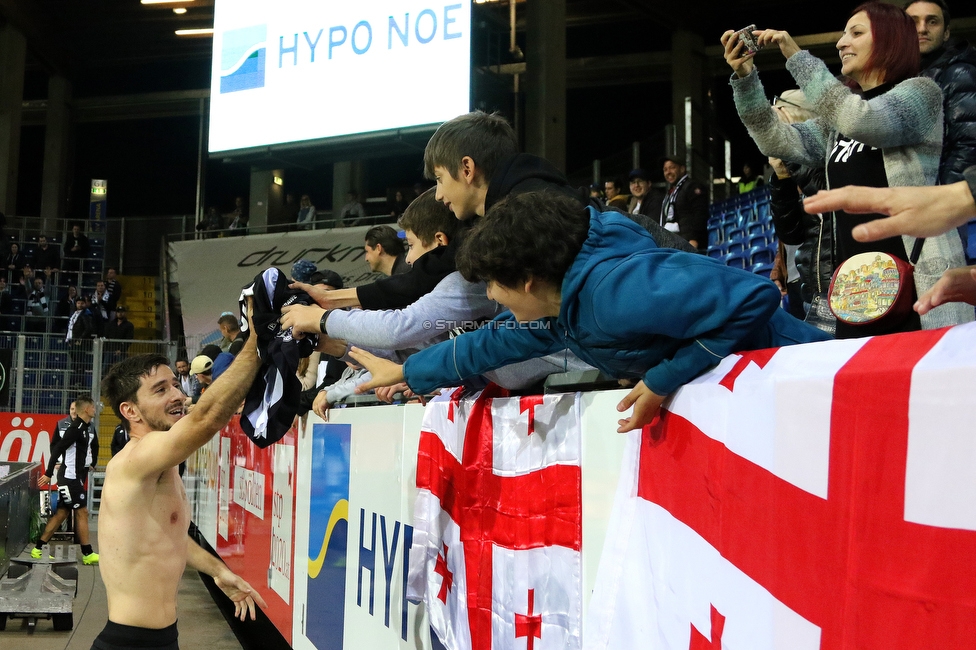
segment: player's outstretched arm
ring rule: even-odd
[[[227,370],[206,390],[191,412],[175,423],[169,431],[157,431],[144,436],[128,458],[127,469],[143,476],[148,476],[178,465],[211,439],[231,418],[241,405],[253,381],[260,366],[257,350],[257,337],[252,334]]]
[[[187,566],[213,577],[216,585],[235,603],[235,616],[244,621],[249,613],[251,620],[256,620],[255,604],[266,609],[267,604],[261,595],[239,576],[232,572],[220,559],[215,557],[197,544],[191,537],[188,541],[188,547]]]

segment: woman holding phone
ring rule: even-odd
[[[879,2],[867,2],[854,10],[837,45],[846,82],[838,81],[823,62],[800,48],[787,32],[767,29],[752,32],[758,47],[777,45],[787,61],[787,67],[819,117],[795,124],[781,123],[768,103],[752,59],[735,32],[727,31],[722,37],[726,60],[735,73],[731,82],[738,114],[761,151],[766,155],[811,167],[825,168],[828,188],[856,185],[874,187],[935,185],[943,137],[942,96],[937,84],[919,76],[919,53],[914,23],[901,8]],[[884,319],[873,325],[857,327],[838,322],[837,338],[843,338],[947,326],[973,320],[972,309],[952,303],[931,311],[920,319],[913,311],[900,319]],[[856,242],[850,234],[853,227],[878,216],[837,211],[834,215],[836,260],[840,263],[856,254],[877,251],[907,261],[915,239],[895,237],[868,244]],[[914,274],[918,296],[934,284],[947,268],[965,265],[961,240],[953,233],[925,240]]]

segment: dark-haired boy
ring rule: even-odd
[[[372,272],[390,276],[408,272],[410,267],[404,259],[405,253],[403,242],[398,236],[398,232],[388,225],[380,225],[369,228],[364,239],[364,258]]]
[[[398,351],[396,357],[402,360],[417,350],[447,339],[454,330],[472,329],[502,312],[499,305],[487,296],[484,282],[468,282],[457,271],[446,276],[432,291],[402,310],[347,311],[339,310],[328,311],[315,306],[297,306],[283,308],[282,327],[291,327],[298,333],[323,334],[344,344],[343,353],[351,345],[380,350]],[[413,263],[434,251],[449,245],[460,229],[460,223],[447,208],[435,199],[434,190],[430,189],[412,202],[399,222],[409,246],[407,261]],[[523,388],[554,372],[589,368],[570,355],[562,355],[557,358],[542,360],[509,368],[489,378],[507,388]],[[312,407],[320,417],[336,397],[333,391],[321,391]]]
[[[360,387],[364,390],[405,380],[414,392],[423,393],[453,384],[515,360],[542,356],[568,348],[583,360],[615,378],[643,378],[618,407],[621,412],[634,405],[633,416],[619,421],[621,433],[650,423],[666,396],[715,365],[732,352],[829,339],[827,335],[780,310],[780,292],[769,280],[696,254],[658,247],[646,231],[622,214],[588,209],[588,220],[582,220],[577,202],[543,193],[525,193],[499,202],[467,235],[458,256],[458,269],[468,279],[488,282],[488,296],[511,309],[486,327],[412,355],[402,367],[355,350],[351,356],[371,371],[374,380]]]
[[[576,201],[581,208],[587,205],[602,208],[600,204],[591,200],[586,190],[572,187],[564,174],[543,158],[519,152],[517,136],[506,120],[499,115],[473,111],[443,123],[429,140],[424,153],[425,176],[436,181],[436,198],[447,206],[459,220],[470,222],[507,196],[528,192],[546,192]],[[371,309],[404,307],[431,290],[432,286],[418,283],[415,272],[397,278],[381,281],[392,298],[383,304],[360,303],[348,292],[311,294],[322,307],[335,308],[361,305]],[[656,245],[690,251],[694,250],[683,239],[668,232],[645,215],[630,215],[644,228],[651,232]],[[455,243],[446,247],[442,254],[452,260],[460,238]],[[424,261],[430,266],[436,257]],[[358,292],[361,298],[364,292],[361,287]]]
[[[176,466],[212,438],[227,423],[244,398],[259,368],[255,337],[250,337],[228,370],[202,395],[198,407],[185,416],[183,406],[184,394],[165,356],[146,354],[130,357],[113,366],[103,381],[102,393],[128,427],[130,440],[107,465],[99,516],[100,566],[108,597],[108,622],[92,647],[107,650],[130,647],[177,648],[177,593],[181,577],[187,565],[213,577],[217,586],[235,603],[235,612],[243,621],[248,612],[254,619],[254,603],[266,606],[260,595],[225,565],[189,538],[189,504]]]

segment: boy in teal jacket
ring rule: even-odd
[[[493,207],[466,237],[458,254],[458,270],[468,279],[488,282],[488,296],[510,309],[483,328],[416,353],[400,366],[357,350],[351,355],[370,370],[374,379],[360,390],[405,381],[415,393],[427,393],[512,362],[569,349],[582,359],[613,377],[643,379],[618,406],[620,412],[634,406],[633,416],[620,421],[620,433],[649,424],[667,395],[714,366],[730,353],[830,339],[826,334],[790,316],[780,308],[780,291],[766,278],[726,266],[708,257],[657,246],[649,233],[624,215],[587,208],[584,213],[577,202],[547,193],[528,193],[509,197]]]

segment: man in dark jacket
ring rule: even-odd
[[[707,244],[707,231],[709,195],[707,189],[688,175],[686,167],[682,162],[666,157],[663,162],[664,177],[668,184],[668,189],[661,205],[659,224],[667,230],[678,234],[696,249],[705,248]]]
[[[964,169],[976,164],[976,50],[966,42],[950,40],[950,12],[944,0],[910,0],[905,9],[916,25],[921,56],[921,74],[934,80],[942,90],[945,121],[945,131],[939,173],[939,184],[946,185],[962,181]],[[976,222],[959,228],[969,261],[976,257]]]
[[[83,376],[85,356],[91,354],[91,339],[95,334],[94,320],[88,307],[86,299],[78,296],[75,300],[75,313],[70,317],[65,340],[69,347],[68,351],[72,369],[71,386],[79,386]]]

